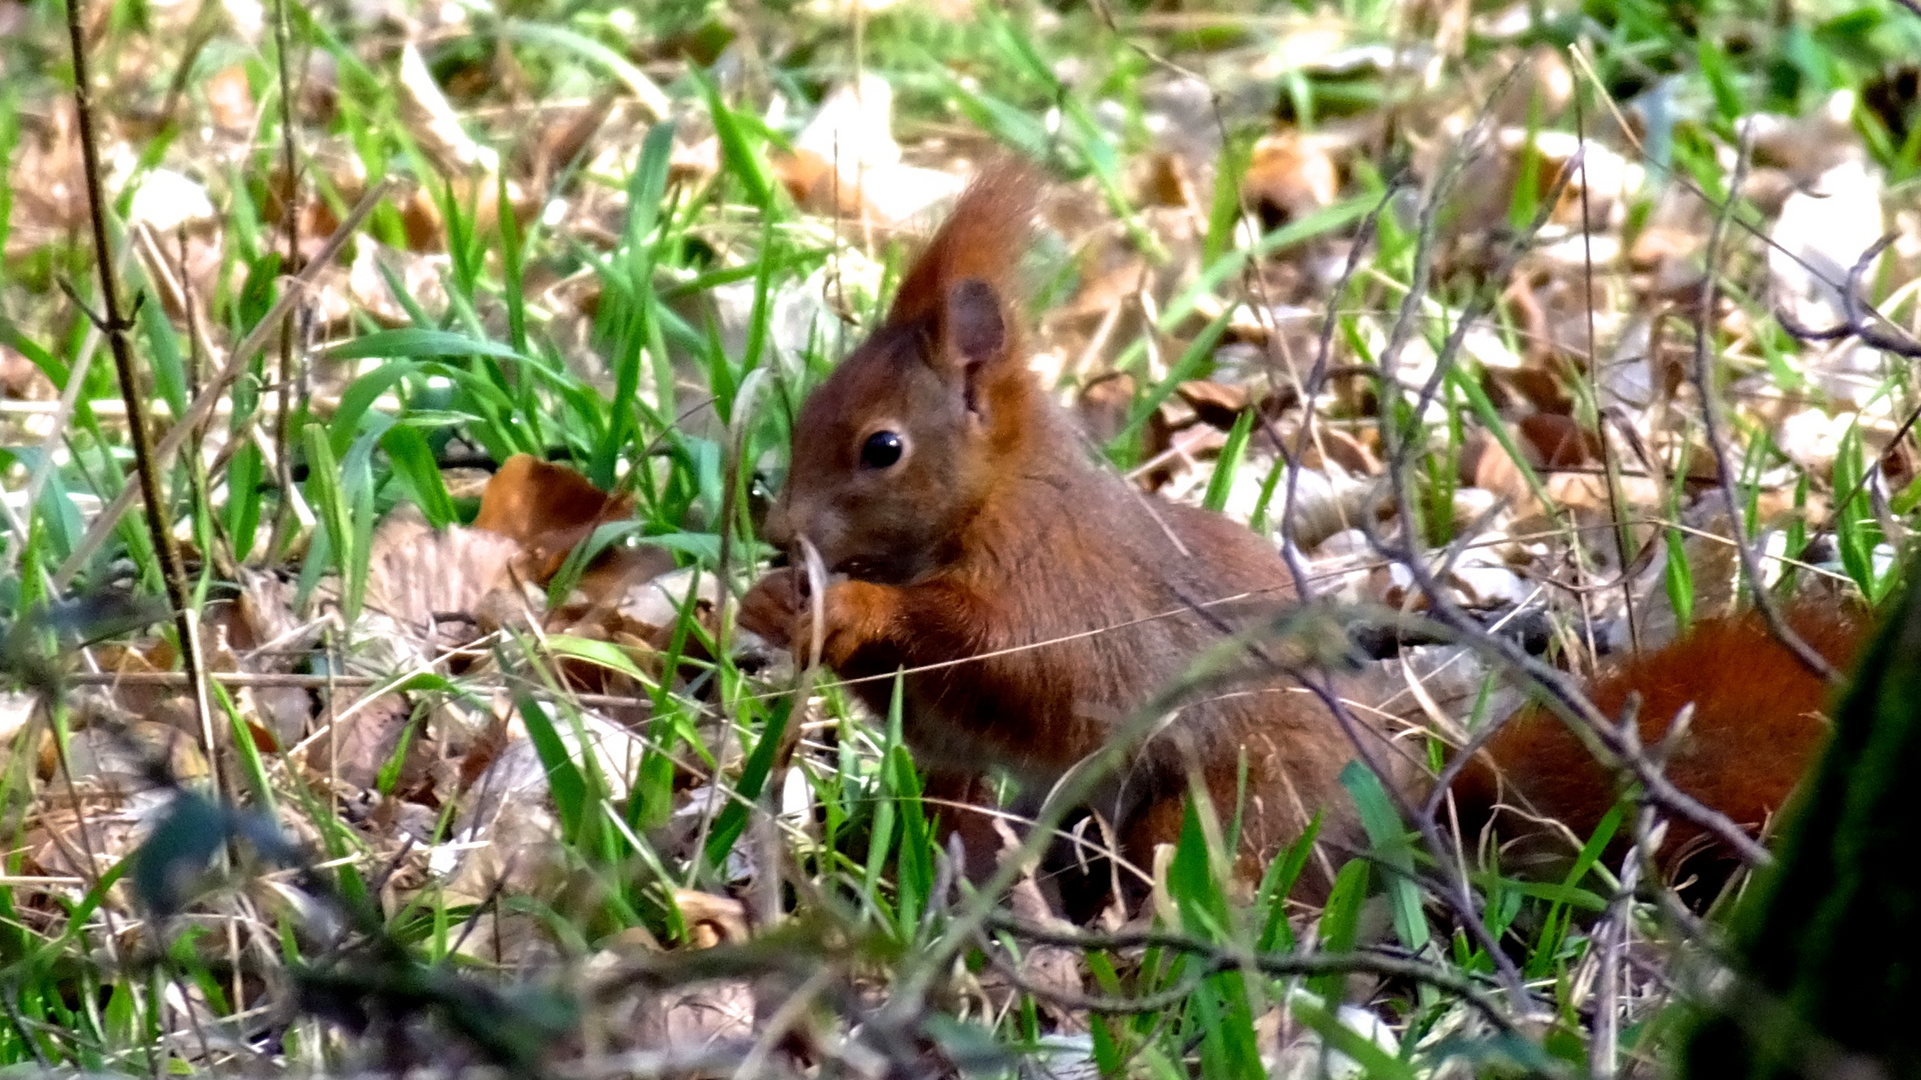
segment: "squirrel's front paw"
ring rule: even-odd
[[[828,587],[823,598],[821,661],[829,667],[838,669],[859,650],[870,643],[887,639],[895,610],[896,591],[886,586],[855,580],[839,580]],[[813,632],[810,609],[803,607],[793,625],[796,657],[804,660]]]
[[[738,626],[759,636],[775,648],[791,648],[792,632],[805,608],[801,598],[796,576],[791,568],[779,568],[771,571],[754,583],[742,599],[738,617]]]
[[[758,635],[774,647],[791,649],[800,664],[808,661],[815,637],[814,606],[802,587],[803,578],[790,567],[771,571],[752,586],[742,600],[738,620],[740,626]],[[830,584],[821,599],[820,658],[829,668],[840,665],[862,646],[884,634],[893,610],[892,591],[887,587],[859,581],[843,580]]]

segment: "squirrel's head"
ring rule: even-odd
[[[952,558],[966,526],[998,482],[1019,471],[1039,419],[1033,415],[1042,398],[1025,365],[1008,283],[1021,253],[1035,201],[1036,183],[1026,171],[1004,165],[986,172],[965,191],[948,220],[907,273],[885,323],[809,396],[796,421],[788,480],[769,520],[769,539],[785,547],[804,537],[818,550],[828,571],[867,580],[898,583],[921,577]]]

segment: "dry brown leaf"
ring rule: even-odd
[[[1584,519],[1610,521],[1613,505],[1610,499],[1606,477],[1598,472],[1575,473],[1560,472],[1550,474],[1542,478],[1543,489],[1557,505],[1577,511]],[[1659,492],[1653,481],[1645,477],[1624,476],[1619,479],[1621,496],[1625,507],[1655,507],[1659,505]]]
[[[675,889],[672,894],[673,900],[692,933],[692,944],[697,948],[708,948],[723,944],[742,944],[750,938],[745,906],[734,898],[688,889]]]
[[[415,508],[406,504],[390,514],[377,530],[370,545],[366,604],[430,639],[451,647],[470,642],[506,619],[525,622],[526,606],[515,583],[511,566],[523,549],[515,538],[485,529],[453,527],[437,531],[430,528]],[[495,593],[507,593],[512,601],[502,605]],[[483,626],[480,616],[485,610],[492,624]]]
[[[662,654],[671,647],[689,581],[682,575],[667,574],[674,566],[673,556],[662,548],[644,547],[609,549],[592,567],[566,601],[549,612],[545,624],[547,631],[607,641],[621,648],[642,672],[657,678],[663,669]],[[647,719],[646,695],[631,675],[582,659],[563,656],[557,668],[574,690],[633,699],[631,707],[610,706],[614,718],[625,723],[642,723]],[[714,619],[715,592],[712,575],[701,575],[704,596],[695,600],[694,617],[711,634],[718,629]],[[682,676],[691,677],[703,669],[701,662],[712,659],[697,636],[684,641]]]
[[[203,611],[205,662],[211,671],[292,672],[296,659],[316,641],[325,624],[319,620],[303,623],[290,611],[287,585],[275,575],[242,567],[239,571],[239,595],[230,602],[210,602]],[[239,714],[252,731],[257,747],[276,749],[295,746],[311,728],[316,705],[314,696],[302,686],[244,686],[233,689]]]
[[[514,154],[519,168],[535,178],[534,189],[551,194],[551,181],[586,151],[592,141],[608,123],[620,101],[618,95],[609,89],[584,106],[564,107],[557,113],[544,113]]]
[[[207,775],[207,761],[196,738],[175,724],[139,718],[110,721],[94,718],[70,735],[67,747],[66,766],[76,787],[94,791],[109,791],[124,795],[154,788],[152,766],[161,765],[174,780],[191,780]],[[63,785],[68,778],[61,769],[52,739],[42,743],[39,765],[42,778]]]
[[[570,718],[553,717],[557,733],[572,760],[584,762],[590,759],[606,779],[611,799],[622,800],[649,747],[643,735],[595,710],[585,710]],[[511,803],[545,804],[548,791],[547,767],[527,734],[524,716],[504,700],[496,707],[509,713],[505,718],[508,739],[498,758],[472,786]]]
[[[798,205],[812,212],[825,214],[838,218],[855,216],[859,208],[856,192],[851,185],[845,188],[839,184],[836,172],[829,162],[810,150],[797,150],[790,153],[777,153],[770,160],[774,174]]]
[[[128,681],[101,688],[85,700],[85,707],[102,713],[110,719],[134,718],[160,721],[189,732],[198,733],[199,727],[191,700],[183,688],[154,682]],[[102,670],[120,675],[146,675],[174,671],[178,655],[166,639],[150,640],[135,643],[102,645],[95,648],[95,659]],[[224,736],[227,729],[224,725],[215,725],[216,737]]]
[[[356,255],[346,275],[345,290],[323,291],[323,303],[333,301],[325,312],[328,326],[344,322],[354,309],[366,312],[384,326],[399,327],[412,324],[412,313],[394,295],[382,266],[399,279],[408,297],[430,316],[437,316],[447,309],[448,301],[442,270],[451,263],[445,254],[393,250],[364,237],[357,244]],[[328,284],[333,286],[339,279],[330,277]]]
[[[633,599],[649,600],[649,582],[675,565],[672,553],[650,546],[608,548],[592,562],[571,594],[551,611],[537,589],[557,571],[574,547],[600,524],[629,514],[632,500],[603,494],[574,471],[520,454],[504,464],[481,489],[481,507],[474,526],[431,531],[415,509],[403,506],[382,523],[372,545],[367,604],[420,634],[433,649],[455,649],[501,627],[539,623],[549,631],[605,640],[624,647],[643,670],[659,666],[653,656],[669,642],[677,615],[656,603],[629,610]],[[559,664],[571,687],[589,693],[632,694],[636,689],[627,676],[584,660],[563,658]],[[617,718],[629,723],[644,720],[644,708],[638,705]],[[658,622],[638,618],[639,614],[660,616]]]
[[[69,805],[58,805],[42,814],[38,821],[19,840],[19,850],[24,854],[20,871],[25,876],[47,875],[78,878],[88,882],[97,881],[130,854],[137,842],[142,821],[130,812],[93,806],[81,810]],[[114,892],[124,891],[125,881]]]
[[[405,695],[388,694],[369,701],[355,701],[350,714],[336,724],[333,731],[314,739],[307,752],[308,767],[317,775],[337,776],[341,781],[360,789],[374,789],[381,771],[394,754],[412,721],[413,707]],[[394,791],[399,792],[413,790],[422,780],[433,757],[424,729],[409,741]]]
[[[676,567],[674,556],[666,549],[645,545],[636,547],[608,549],[582,575],[571,598],[551,614],[548,626],[576,632],[587,626],[599,626],[608,634],[618,631],[663,648],[679,618],[676,608],[655,601],[663,598],[656,591],[643,588]],[[707,599],[698,614],[711,614],[712,600]]]
[[[1317,138],[1294,131],[1281,131],[1264,136],[1254,147],[1242,183],[1243,202],[1259,214],[1263,228],[1270,231],[1307,216],[1334,203],[1339,191],[1339,172],[1325,144]]]
[[[499,152],[479,143],[471,136],[429,70],[417,47],[410,41],[403,47],[396,86],[399,118],[435,170],[449,182],[456,202],[470,209],[474,219],[486,230],[498,230],[502,209]],[[509,211],[517,214],[524,225],[526,196],[516,181],[508,181]],[[415,234],[410,222],[410,242]]]
[[[1194,170],[1181,155],[1169,152],[1155,152],[1148,157],[1141,201],[1148,205],[1187,209],[1194,212],[1205,213],[1206,208],[1200,196],[1193,174]]]
[[[1252,390],[1245,384],[1228,385],[1208,380],[1189,380],[1177,385],[1176,394],[1193,409],[1200,421],[1223,430],[1231,430],[1241,414],[1256,403]]]
[[[263,736],[273,748],[290,747],[298,743],[311,726],[315,717],[315,705],[313,697],[306,688],[291,686],[240,687],[236,693],[238,711],[256,731],[256,745],[260,745]]]
[[[23,117],[21,134],[8,177],[14,202],[6,249],[10,255],[34,249],[80,226],[86,219],[87,207],[79,141],[72,103],[63,97],[48,103],[43,120],[34,123]]]
[[[1315,441],[1309,445],[1303,453],[1302,464],[1309,469],[1323,469],[1326,462],[1330,462],[1356,477],[1377,475],[1382,467],[1377,456],[1366,442],[1349,431],[1339,428],[1322,426],[1315,433]],[[1294,433],[1288,430],[1285,434],[1291,447]]]
[[[1077,409],[1083,427],[1096,444],[1103,444],[1119,434],[1128,420],[1135,397],[1135,379],[1127,372],[1113,372],[1085,382],[1078,396]],[[1164,445],[1147,451],[1149,458],[1165,449]]]
[[[292,609],[291,587],[276,574],[241,567],[239,571],[239,594],[233,605],[233,618],[228,621],[230,647],[242,654],[269,647],[286,652],[299,652],[317,640],[323,628],[320,622],[302,622]]]
[[[531,579],[542,584],[557,572],[569,553],[600,525],[630,516],[633,504],[630,496],[609,496],[573,470],[520,453],[506,460],[485,488],[473,527],[516,540],[526,552]]]
[[[24,355],[4,345],[0,345],[0,397],[13,400],[50,400],[58,396],[58,390],[41,369]]]
[[[1593,433],[1585,429],[1571,416],[1553,413],[1534,413],[1523,417],[1517,424],[1523,447],[1529,452],[1530,462],[1538,468],[1565,469],[1598,465],[1602,460],[1599,440]]]
[[[643,924],[635,924],[616,932],[598,943],[600,948],[616,956],[654,955],[664,952],[665,948],[654,934]]]
[[[1048,373],[1052,378],[1073,377],[1096,379],[1122,374],[1109,369],[1115,355],[1144,331],[1142,308],[1136,297],[1152,284],[1155,277],[1139,254],[1096,232],[1079,258],[1081,287],[1068,302],[1042,316],[1038,339],[1061,358],[1061,371]]]
[[[245,65],[233,65],[216,73],[207,80],[204,87],[210,117],[216,127],[226,132],[238,134],[250,131],[255,124],[256,107]]]
[[[1483,430],[1476,429],[1466,434],[1459,455],[1460,477],[1462,482],[1512,500],[1528,498],[1529,492],[1522,473],[1501,443]]]
[[[1027,942],[1023,946],[1017,969],[1023,983],[1037,991],[1035,996],[1043,1011],[1053,1019],[1059,1031],[1070,1032],[1086,1030],[1087,1018],[1056,1003],[1060,997],[1081,997],[1085,989],[1081,968],[1082,957],[1076,950],[1061,946]],[[1055,930],[1071,930],[1073,926],[1055,913],[1045,897],[1030,866],[1009,892],[1006,902],[1015,917],[1028,924]],[[1017,847],[1019,843],[1002,819],[996,819],[996,825],[1002,836],[1003,856],[1010,841]],[[1013,987],[1007,986],[1007,1000],[995,1001],[1002,1010],[1012,1003]],[[994,999],[991,977],[982,977],[983,989]]]
[[[1639,270],[1659,270],[1671,263],[1686,260],[1705,243],[1706,236],[1689,229],[1667,225],[1654,225],[1642,230],[1628,249],[1629,264]]]
[[[744,1040],[753,1036],[756,1003],[752,985],[744,981],[724,981],[687,990],[670,991],[662,995],[652,1010],[643,1010],[638,1018],[638,1043],[645,1046],[694,1047],[729,1040]]]
[[[464,750],[466,760],[457,761],[459,775],[432,773],[435,796],[450,800],[458,790],[460,811],[449,840],[433,848],[428,864],[450,893],[478,902],[498,892],[523,893],[556,887],[556,876],[567,872],[555,840],[558,828],[552,808],[547,768],[526,731],[523,715],[503,694],[495,700],[493,724],[478,733]],[[636,773],[647,748],[644,739],[599,712],[583,711],[571,722],[556,719],[556,728],[571,760],[591,763],[609,782],[611,799],[627,798],[627,780]],[[458,758],[463,748],[449,746],[449,753]],[[432,726],[438,730],[445,725],[438,718]]]
[[[465,752],[460,756],[455,780],[458,791],[464,793],[472,789],[474,785],[498,759],[508,746],[510,734],[506,718],[496,711],[487,715],[485,723],[479,726]]]

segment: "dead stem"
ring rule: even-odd
[[[192,688],[211,778],[217,790],[223,791],[205,686],[198,673],[202,670],[197,621],[177,548],[170,529],[149,427],[149,418],[139,386],[129,333],[133,325],[130,316],[122,314],[107,226],[86,50],[79,0],[69,0],[66,9],[74,72],[74,93],[93,241],[102,297],[102,312],[93,317],[108,339],[127,415],[135,466],[149,533],[178,634],[183,669]]]

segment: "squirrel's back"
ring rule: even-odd
[[[1693,713],[1664,763],[1664,772],[1677,788],[1756,833],[1780,811],[1826,741],[1832,687],[1777,639],[1758,612],[1741,615],[1705,620],[1668,646],[1632,656],[1604,670],[1586,691],[1603,715],[1619,719],[1638,695],[1638,732],[1642,746],[1658,754],[1674,720],[1690,705]],[[1518,812],[1497,817],[1498,832],[1521,837],[1520,861],[1559,861],[1570,849],[1564,837],[1552,837],[1529,818],[1545,818],[1564,825],[1584,842],[1618,800],[1618,780],[1564,724],[1541,706],[1531,706],[1511,718],[1464,770],[1454,789],[1469,827],[1495,816],[1501,806]],[[1833,602],[1806,601],[1789,610],[1788,623],[1811,647],[1845,671],[1865,636],[1865,619]],[[1672,819],[1660,862],[1669,868],[1713,845],[1700,826]]]

